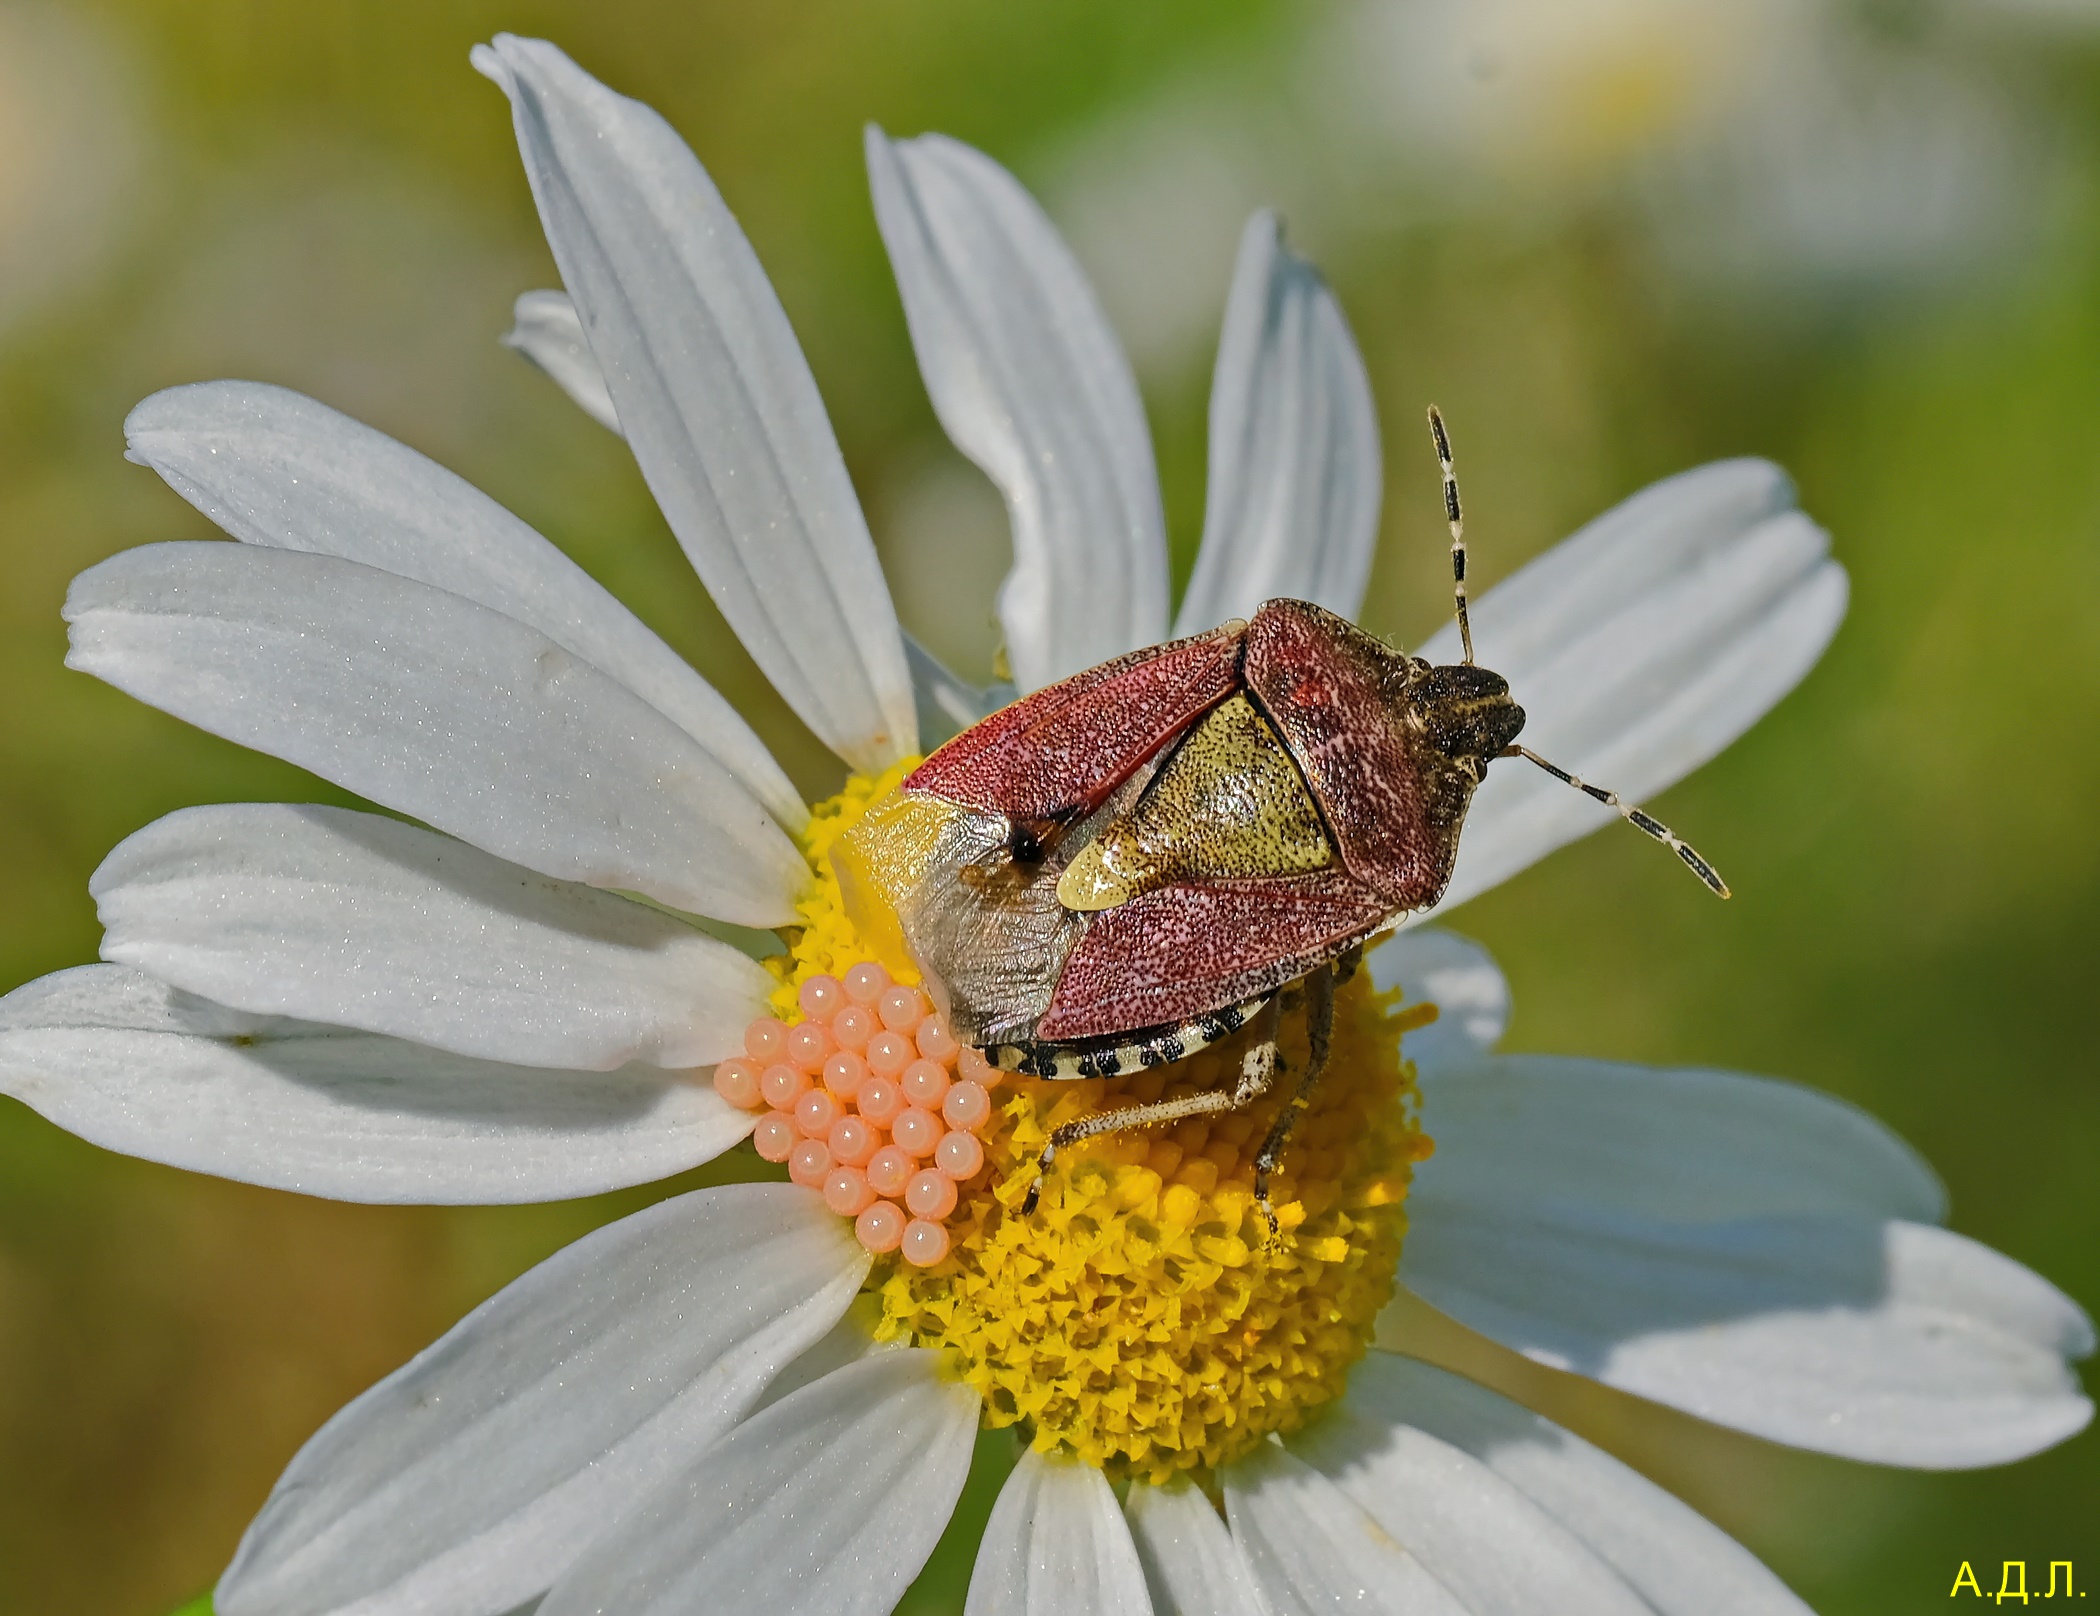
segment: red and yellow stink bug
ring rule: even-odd
[[[1273,599],[1244,621],[1107,662],[1004,707],[941,747],[845,838],[833,861],[861,933],[915,959],[955,1035],[1004,1069],[1051,1080],[1114,1076],[1183,1059],[1266,1014],[1269,1032],[1248,1051],[1237,1086],[1103,1113],[1056,1130],[1040,1161],[1090,1135],[1235,1108],[1266,1092],[1276,1069],[1275,1022],[1283,996],[1305,995],[1311,1052],[1297,1096],[1318,1080],[1331,1030],[1333,991],[1371,938],[1436,902],[1448,885],[1469,801],[1492,759],[1522,756],[1609,805],[1675,851],[1716,894],[1728,892],[1706,861],[1654,819],[1515,744],[1525,719],[1502,677],[1473,663],[1461,512],[1445,428],[1434,408],[1429,417],[1443,474],[1463,663],[1440,667],[1399,652],[1311,602]],[[1257,1160],[1256,1192],[1267,1214],[1266,1184],[1299,1106],[1284,1106]]]

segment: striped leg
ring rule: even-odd
[[[1308,1108],[1312,1091],[1326,1069],[1331,1046],[1334,1017],[1334,997],[1337,973],[1335,966],[1324,966],[1307,979],[1308,1065],[1288,1103],[1281,1108],[1256,1158],[1254,1184],[1257,1201],[1273,1239],[1280,1229],[1268,1195],[1268,1182],[1298,1117]]]
[[[1023,1216],[1032,1214],[1038,1205],[1043,1179],[1060,1151],[1091,1137],[1240,1108],[1267,1092],[1279,1063],[1276,1037],[1280,1018],[1280,996],[1267,997],[1263,1035],[1246,1053],[1238,1083],[1232,1090],[1216,1089],[1188,1095],[1178,1099],[1101,1112],[1053,1130],[1041,1153],[1037,1172],[1021,1208]],[[1276,1220],[1262,1201],[1273,1232]],[[1248,1010],[1264,1001],[1250,1001]]]

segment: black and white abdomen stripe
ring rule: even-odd
[[[1063,1043],[1040,1042],[995,1044],[984,1047],[983,1055],[994,1067],[1024,1076],[1059,1081],[1117,1077],[1182,1060],[1235,1035],[1273,995],[1264,994],[1187,1021],[1123,1037],[1110,1037]]]

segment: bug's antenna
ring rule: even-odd
[[[1428,410],[1428,418],[1440,464],[1445,508],[1452,538],[1451,555],[1454,585],[1456,619],[1462,639],[1464,664],[1471,665],[1475,660],[1468,613],[1466,578],[1467,552],[1463,536],[1462,510],[1447,432],[1439,410],[1432,404]]]
[[[1626,803],[1614,792],[1586,782],[1521,745],[1510,745],[1500,756],[1525,758],[1568,785],[1613,808],[1636,827],[1672,850],[1712,892],[1724,899],[1731,896],[1730,890],[1710,864],[1695,850],[1658,821],[1641,810]]]

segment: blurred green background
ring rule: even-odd
[[[1367,622],[1412,644],[1442,620],[1448,593],[1422,404],[1440,401],[1457,434],[1478,571],[1489,581],[1653,477],[1726,453],[1784,461],[1854,576],[1853,613],[1821,668],[1767,722],[1662,804],[1736,886],[1724,911],[1637,836],[1595,837],[1453,917],[1499,952],[1517,988],[1514,1046],[1786,1074],[1860,1102],[1923,1148],[1951,1186],[1954,1223],[2100,1305],[2100,1103],[2092,1057],[2100,754],[2100,5],[2088,0],[853,0],[595,0],[87,0],[0,4],[0,989],[95,955],[89,871],[128,832],[185,803],[340,795],[64,671],[59,604],[72,574],[121,548],[209,529],[120,449],[126,409],[168,383],[235,375],[299,387],[434,454],[552,535],[751,712],[810,794],[831,790],[838,769],[762,687],[685,567],[623,449],[496,341],[516,292],[554,283],[498,93],[467,69],[467,47],[500,28],[549,35],[605,80],[658,106],[696,146],[749,231],[808,350],[911,628],[982,679],[1006,538],[997,498],[942,439],[924,399],[864,193],[859,127],[947,130],[1014,166],[1070,234],[1135,356],[1158,440],[1179,577],[1200,531],[1205,390],[1234,238],[1248,208],[1271,201],[1336,283],[1363,345],[1387,426],[1388,504]],[[508,1211],[355,1208],[230,1185],[105,1154],[0,1101],[0,1613],[157,1615],[210,1584],[283,1462],[325,1416],[535,1259],[655,1193]],[[2091,1432],[2028,1465],[1961,1475],[1905,1475],[1778,1451],[1507,1360],[1428,1322],[1424,1339],[1545,1405],[1685,1493],[1830,1615],[1936,1608],[1960,1564],[2069,1559],[2100,1581],[2100,1437]]]

